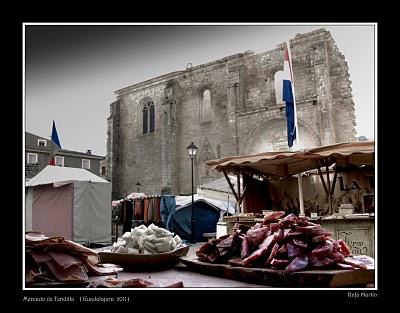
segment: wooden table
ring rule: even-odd
[[[278,270],[266,268],[256,268],[236,267],[226,264],[214,264],[200,261],[196,256],[181,257],[181,262],[186,265],[190,269],[204,274],[252,283],[278,287],[300,287],[305,288],[309,287],[314,288],[347,287],[366,287],[367,285],[374,284],[375,278],[375,273],[374,269],[340,270],[309,270],[294,272],[290,272],[283,270]]]

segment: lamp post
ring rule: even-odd
[[[191,143],[187,148],[188,153],[190,158],[191,158],[191,169],[192,189],[192,195],[191,214],[191,243],[196,243],[195,225],[194,210],[194,178],[193,169],[194,157],[196,156],[198,149],[198,147],[193,144],[193,142],[191,142]]]
[[[137,191],[139,194],[141,184],[140,183],[139,181],[136,185],[137,187]]]

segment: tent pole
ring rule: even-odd
[[[320,166],[318,160],[314,160],[316,161],[318,173],[320,177],[321,181],[323,185],[324,190],[327,196],[328,194],[329,196],[328,192],[325,182],[323,175],[321,171]]]
[[[300,174],[297,174],[298,182],[299,198],[300,208],[300,212],[299,216],[305,216],[304,207],[303,191],[302,178],[302,173],[298,173]]]
[[[334,176],[332,186],[331,192],[331,196],[333,196],[333,195],[335,188],[337,177],[337,172],[335,168],[334,171]]]
[[[237,202],[239,201],[238,198],[238,197],[234,188],[225,170],[222,170],[223,173],[225,177],[232,192]]]
[[[315,160],[317,165],[318,172],[324,188],[324,190],[328,198],[328,202],[329,208],[332,214],[331,194],[330,186],[329,173],[329,169],[327,165],[329,163],[326,163],[327,175],[328,182],[329,186],[327,188],[327,184],[326,184],[322,173],[320,167],[318,160]]]
[[[239,207],[240,205],[244,199],[245,194],[247,190],[248,185],[249,187],[249,181],[244,188],[243,191],[243,193],[239,199]]]
[[[240,169],[237,175],[237,179],[238,193],[238,210],[240,214],[242,212],[240,204],[241,204],[240,198],[241,198],[240,190],[241,186],[240,181]]]
[[[298,189],[299,199],[300,209],[299,216],[305,216],[304,207],[303,187],[302,182],[302,173],[299,173],[295,176],[297,176],[298,184]],[[290,149],[292,152],[295,147],[296,147],[296,151],[300,145],[300,135],[299,137],[297,132],[297,138],[295,141],[295,145],[291,148]],[[298,127],[297,122],[296,107],[294,104],[295,110],[295,128],[298,133]],[[286,171],[288,171],[288,166],[286,163]],[[287,172],[283,174],[287,175]]]
[[[329,169],[327,159],[325,162],[326,167],[326,171],[328,186],[328,196],[329,206],[331,214],[333,214],[332,202],[331,199],[331,187],[329,173]]]

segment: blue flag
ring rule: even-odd
[[[51,139],[60,149],[62,149],[61,146],[58,136],[55,124],[55,121],[53,120],[52,132]]]
[[[285,45],[284,58],[284,72],[285,76],[283,80],[282,100],[285,101],[286,105],[287,132],[288,147],[293,147],[293,142],[296,138],[296,134],[295,111],[295,106],[293,94],[293,87],[292,70],[291,66],[288,52],[286,43]]]

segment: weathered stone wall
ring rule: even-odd
[[[287,150],[285,107],[281,100],[280,79],[283,66],[283,45],[279,44],[276,49],[258,54],[248,51],[212,62],[165,75],[116,91],[118,102],[113,104],[109,120],[108,158],[113,180],[113,188],[124,195],[136,190],[136,182],[142,183],[141,191],[150,194],[165,192],[175,194],[191,194],[191,161],[185,148],[193,141],[198,147],[198,154],[194,161],[194,188],[221,175],[215,172],[207,173],[203,167],[205,160],[241,154],[246,154],[269,150]],[[338,50],[329,32],[321,29],[305,34],[299,34],[290,41],[297,108],[299,148],[313,147],[337,142],[354,140],[355,129],[354,104],[352,100],[348,69],[344,57]],[[151,98],[156,108],[155,133],[143,135],[142,126],[143,103]],[[210,119],[205,119],[201,109],[205,89],[210,91],[211,105]]]
[[[120,194],[121,186],[119,176],[119,170],[120,164],[119,160],[120,152],[119,148],[120,146],[119,142],[120,132],[119,122],[120,116],[120,105],[118,100],[110,105],[110,115],[107,120],[107,152],[106,159],[108,174],[112,184],[112,199],[119,199],[123,196]]]
[[[199,149],[197,156],[194,162],[195,174],[194,180],[195,184],[194,188],[201,183],[208,180],[208,176],[214,175],[217,178],[217,173],[207,173],[204,169],[203,165],[206,160],[236,154],[236,140],[232,133],[233,127],[230,125],[229,116],[234,117],[230,111],[232,111],[228,100],[229,96],[227,74],[228,76],[231,60],[235,61],[242,56],[238,55],[189,69],[185,72],[179,82],[179,88],[180,90],[178,102],[179,133],[177,150],[179,155],[178,170],[180,174],[179,181],[179,192],[186,194],[191,193],[191,161],[187,153],[186,147],[193,141]],[[211,96],[211,111],[212,120],[203,122],[200,118],[200,109],[202,98],[202,94],[205,89],[210,90]]]
[[[132,88],[129,87],[118,92],[118,97],[120,105],[120,117],[119,150],[119,175],[118,180],[121,194],[125,196],[137,190],[137,183],[141,183],[140,191],[149,194],[160,194],[162,182],[161,180],[162,170],[161,154],[162,134],[163,130],[161,121],[163,117],[162,105],[164,101],[165,80],[160,81],[150,81],[146,84],[140,84],[136,85]],[[155,106],[155,133],[143,134],[143,108],[147,101],[152,101]]]
[[[325,145],[337,142],[349,141],[354,140],[355,132],[355,125],[354,104],[352,99],[351,90],[347,63],[342,53],[340,53],[330,33],[324,29],[320,29],[306,34],[298,34],[294,39],[290,41],[293,46],[292,52],[295,59],[300,57],[310,63],[310,71],[312,79],[315,85],[315,89],[311,94],[313,95],[312,100],[316,99],[316,104],[319,117],[317,131],[320,135],[321,145]],[[306,72],[296,70],[295,60],[293,61],[296,89],[296,96],[298,99],[298,81],[307,82],[303,79],[296,79],[296,72]]]

